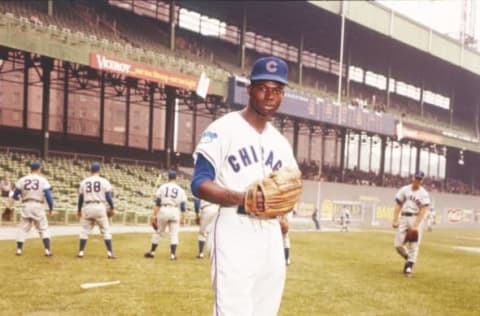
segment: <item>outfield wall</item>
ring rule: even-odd
[[[352,216],[352,225],[371,226],[389,226],[393,215],[394,197],[398,189],[337,183],[309,181],[304,181],[304,188],[297,212],[298,217],[310,217],[316,206],[320,211],[322,223],[331,223],[337,220],[338,212],[341,204],[351,204],[353,209]],[[433,207],[436,212],[436,225],[446,227],[480,227],[480,197],[478,196],[430,192]]]

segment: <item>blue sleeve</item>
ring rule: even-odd
[[[80,211],[81,211],[83,205],[84,199],[84,198],[83,194],[79,194],[78,201],[78,206],[77,210]]]
[[[196,198],[194,200],[194,210],[196,214],[199,214],[200,208],[200,199]]]
[[[21,192],[21,190],[17,188],[16,188],[12,197],[15,200],[19,200]]]
[[[185,212],[186,210],[186,203],[185,202],[181,202],[180,205],[181,212]]]
[[[45,189],[44,191],[45,197],[47,201],[48,207],[49,205],[49,210],[53,210],[53,199],[52,194],[50,189]]]
[[[157,198],[155,201],[155,205],[159,207],[161,206],[161,198]]]
[[[213,181],[216,177],[214,168],[210,162],[200,154],[199,154],[196,161],[192,178],[191,185],[191,190],[194,195],[198,197],[199,189],[200,185],[204,182],[208,180]]]
[[[108,203],[110,207],[110,208],[114,209],[114,205],[112,197],[112,193],[110,192],[106,192],[105,195],[106,200]]]

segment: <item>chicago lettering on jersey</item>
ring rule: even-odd
[[[254,146],[250,146],[246,147],[243,147],[238,150],[237,153],[229,155],[227,159],[230,166],[234,172],[238,173],[243,167],[247,167],[252,164],[259,162],[262,156],[257,153]],[[264,157],[265,159],[264,164],[268,167],[275,171],[281,168],[283,164],[281,160],[277,160],[273,151],[271,149]],[[261,151],[264,151],[263,146]]]

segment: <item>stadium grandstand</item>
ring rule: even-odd
[[[106,177],[111,178],[123,217],[147,214],[158,176],[173,167],[183,173],[182,185],[187,188],[193,162],[191,154],[205,127],[217,117],[242,107],[246,99],[247,71],[259,56],[274,55],[285,59],[289,65],[290,84],[283,104],[273,122],[291,142],[308,188],[302,198],[309,211],[329,199],[357,201],[362,198],[390,205],[392,193],[362,193],[369,188],[396,188],[407,183],[416,169],[427,173],[426,185],[442,209],[455,206],[450,197],[467,200],[466,207],[475,208],[474,196],[480,194],[480,168],[475,167],[480,158],[480,95],[477,88],[480,82],[480,53],[374,2],[310,1],[115,1],[51,1],[0,1],[0,165],[0,173],[12,179],[25,173],[28,160],[39,157],[46,162],[45,170],[54,187],[65,215],[60,220],[69,221],[69,211],[74,211],[77,186],[91,160],[104,161]],[[348,188],[349,195],[333,197],[316,192],[317,183],[321,183],[322,192],[342,192],[337,185]],[[207,81],[208,92],[203,96],[199,89]]]

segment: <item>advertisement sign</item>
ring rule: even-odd
[[[102,70],[113,73],[121,74],[135,78],[143,79],[148,81],[161,83],[162,84],[193,91],[197,90],[197,78],[179,73],[161,69],[157,69],[150,66],[127,61],[97,53],[92,52],[90,55],[90,67],[100,70]]]

